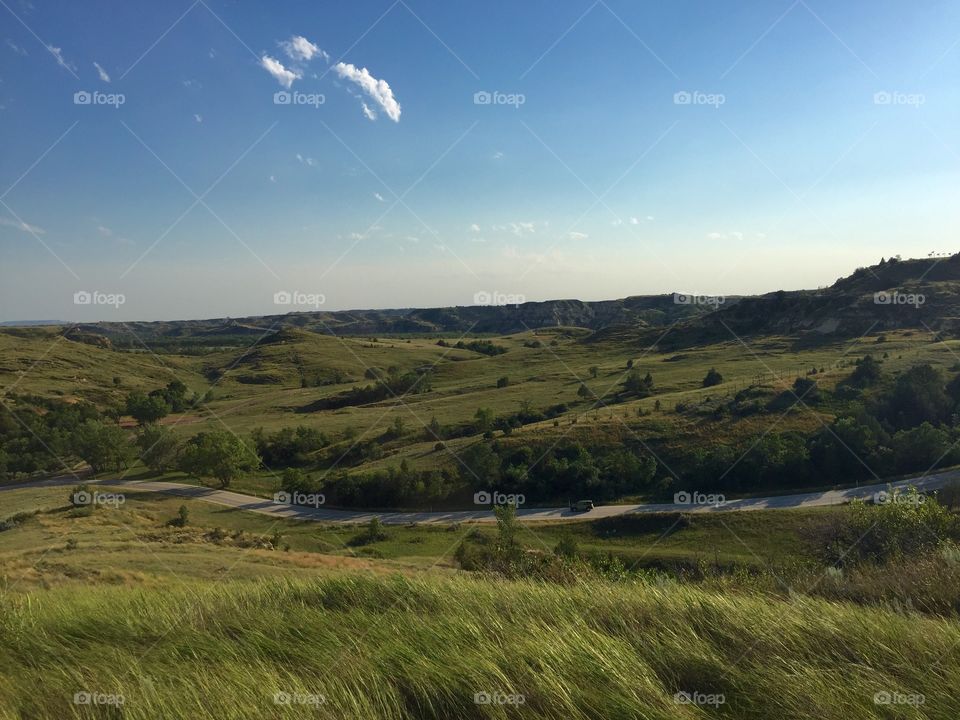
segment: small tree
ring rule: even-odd
[[[598,366],[591,366],[589,369],[590,374],[592,378],[597,378],[598,374],[599,374],[599,370]]]
[[[710,387],[718,385],[723,382],[722,374],[714,368],[712,366],[703,378],[702,385],[704,387]]]
[[[592,396],[592,393],[585,383],[581,383],[577,393],[579,397],[584,398],[588,398]]]
[[[189,523],[189,510],[186,505],[181,505],[178,510],[177,517],[172,519],[168,524],[175,527],[186,527]]]
[[[186,445],[181,455],[180,466],[183,471],[199,478],[213,478],[220,482],[221,487],[228,487],[231,481],[260,466],[261,462],[255,451],[233,434],[225,431],[199,432]]]
[[[516,558],[520,553],[520,548],[517,538],[520,530],[520,526],[517,520],[517,508],[515,504],[507,504],[494,507],[498,530],[498,535],[496,547],[496,552],[501,560],[508,562]]]
[[[498,378],[496,386],[498,388],[503,388],[509,386],[509,378],[506,376]]]
[[[141,425],[158,421],[167,415],[170,409],[164,398],[158,395],[149,396],[139,391],[129,393],[126,399],[126,413],[131,416]]]
[[[164,473],[170,468],[175,467],[179,450],[179,443],[174,435],[169,429],[156,425],[146,425],[138,436],[136,441],[140,451],[140,458],[147,467],[157,473]]]
[[[491,429],[494,421],[494,414],[492,410],[488,408],[478,408],[474,416],[475,426],[478,432],[485,432]]]
[[[133,454],[133,449],[125,431],[117,425],[103,423],[97,420],[87,420],[72,433],[70,444],[74,454],[89,464],[94,473],[100,473],[111,469],[118,473],[128,466]]]

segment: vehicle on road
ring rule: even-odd
[[[595,506],[593,500],[580,500],[570,504],[570,508],[571,512],[586,512],[594,509]]]

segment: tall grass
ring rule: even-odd
[[[6,597],[0,604],[0,718],[122,717],[127,718],[419,718],[809,718],[850,720],[883,717],[952,718],[960,717],[960,626],[955,622],[800,597],[785,601],[757,595],[727,594],[673,583],[563,587],[523,582],[493,582],[461,577],[381,578],[342,574],[316,581],[272,581],[176,586],[162,592],[124,587],[65,588],[32,595]],[[123,708],[74,704],[75,692],[123,695]],[[876,705],[875,694],[884,692],[925,696],[923,705]],[[475,694],[485,692],[524,696],[522,705],[476,704]],[[682,691],[724,697],[719,705],[679,704],[673,695]],[[318,704],[275,704],[276,692],[288,692],[293,700],[315,700]]]

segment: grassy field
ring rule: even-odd
[[[0,717],[249,718],[297,717],[350,718],[783,718],[790,719],[955,718],[960,712],[960,666],[950,657],[960,639],[958,623],[800,598],[784,601],[761,596],[731,596],[676,584],[593,585],[568,587],[435,576],[372,578],[340,573],[320,579],[172,585],[159,592],[117,587],[53,590],[39,597],[4,597],[0,617]],[[74,704],[88,697],[123,708]]]
[[[666,353],[620,341],[581,342],[581,330],[553,329],[490,339],[508,351],[492,358],[467,350],[438,346],[436,338],[337,338],[298,331],[284,331],[280,338],[198,355],[154,354],[151,350],[119,351],[69,340],[50,329],[0,330],[0,391],[89,400],[101,406],[120,404],[130,390],[153,390],[177,377],[192,391],[211,398],[195,410],[165,418],[163,423],[185,438],[205,429],[230,430],[246,438],[258,426],[268,431],[301,425],[321,430],[336,442],[334,457],[361,441],[376,440],[384,455],[349,466],[349,472],[364,472],[396,466],[405,459],[412,469],[459,468],[458,457],[477,435],[447,439],[444,450],[436,450],[436,438],[424,428],[434,417],[445,429],[467,426],[479,407],[489,408],[498,416],[518,411],[523,402],[539,410],[563,403],[569,408],[554,419],[525,425],[514,432],[514,441],[547,442],[577,440],[588,446],[642,439],[672,452],[693,446],[742,443],[769,430],[775,420],[777,432],[815,433],[837,411],[830,399],[814,407],[798,406],[789,412],[738,417],[711,417],[708,412],[676,412],[677,405],[709,408],[752,384],[769,399],[792,383],[796,376],[816,367],[818,385],[828,391],[849,374],[853,360],[869,352],[885,355],[884,370],[892,374],[921,361],[943,368],[954,366],[960,356],[960,340],[933,342],[933,336],[908,330],[868,337],[805,348],[788,338],[753,339],[748,348],[736,341]],[[433,366],[433,390],[340,409],[312,410],[317,402],[371,381],[364,377],[370,368],[410,370]],[[642,399],[617,399],[629,360],[655,380],[656,396]],[[235,489],[262,495],[272,494],[280,483],[277,469],[264,468],[236,482]],[[597,409],[576,393],[582,383],[614,405]],[[721,385],[703,389],[701,382],[710,367],[716,367],[725,379]],[[401,438],[388,434],[398,418],[404,424]],[[304,379],[331,382],[321,386],[301,387]],[[497,388],[497,379],[509,377],[509,385]]]
[[[100,508],[92,514],[73,509],[68,502],[68,487],[3,491],[3,520],[19,517],[14,526],[0,533],[0,587],[41,588],[75,580],[154,585],[177,579],[215,580],[222,575],[245,578],[273,575],[315,574],[334,567],[361,567],[383,571],[455,568],[454,551],[467,534],[493,538],[496,531],[491,526],[449,525],[390,526],[383,540],[356,546],[352,541],[362,532],[362,527],[271,518],[199,501],[146,493],[126,492],[122,506]],[[705,515],[670,514],[614,518],[592,522],[526,523],[519,540],[530,551],[552,552],[563,536],[573,538],[583,554],[612,554],[630,568],[692,568],[702,564],[756,568],[800,562],[805,556],[803,532],[811,523],[837,513],[835,508],[788,512],[776,511]],[[168,525],[183,504],[189,510],[189,524],[184,529]]]

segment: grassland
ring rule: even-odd
[[[750,341],[749,346],[733,341],[675,352],[661,352],[626,341],[583,342],[582,330],[559,328],[488,339],[508,351],[492,358],[469,350],[438,346],[436,338],[338,338],[288,329],[272,340],[249,338],[247,346],[216,349],[201,355],[156,354],[145,346],[139,351],[120,351],[69,340],[52,329],[0,330],[0,391],[95,401],[99,406],[120,405],[130,390],[153,390],[176,378],[209,400],[190,412],[166,417],[164,423],[184,438],[204,429],[228,429],[246,438],[258,426],[270,431],[301,424],[324,431],[345,454],[356,442],[374,440],[383,448],[383,456],[348,466],[348,472],[367,472],[398,465],[403,459],[415,470],[439,467],[458,468],[458,456],[477,436],[450,437],[438,452],[435,438],[425,427],[434,418],[444,429],[467,428],[478,408],[490,408],[496,416],[516,412],[524,402],[536,409],[567,405],[558,417],[516,429],[515,442],[577,440],[591,447],[599,442],[614,444],[638,438],[669,451],[742,442],[768,431],[775,420],[777,432],[795,431],[808,434],[820,429],[838,409],[829,401],[817,406],[799,405],[782,416],[710,417],[708,409],[752,384],[769,399],[790,385],[796,376],[816,367],[819,387],[829,390],[849,374],[853,360],[869,352],[885,356],[884,369],[892,374],[922,361],[947,369],[960,359],[960,342],[908,330],[865,337],[800,348],[791,338],[769,337]],[[338,409],[316,410],[317,403],[370,381],[364,375],[372,368],[410,370],[432,366],[433,390]],[[643,399],[618,397],[629,359],[640,372],[652,374],[657,395]],[[278,488],[278,471],[265,468],[235,483],[234,489],[267,496]],[[576,394],[582,383],[611,405],[599,408]],[[722,372],[724,383],[703,389],[702,379],[711,366]],[[390,432],[398,418],[405,428],[400,438]],[[677,404],[705,412],[676,412]],[[509,385],[497,388],[497,379],[509,377]],[[325,385],[304,387],[321,378]]]
[[[111,716],[130,718],[269,718],[273,717],[382,718],[811,718],[854,720],[882,717],[953,718],[960,712],[960,665],[945,661],[960,642],[960,626],[953,622],[801,598],[785,601],[758,596],[732,596],[671,583],[563,587],[522,582],[490,583],[470,578],[371,578],[339,573],[317,580],[283,580],[166,587],[162,593],[119,587],[52,590],[37,598],[4,597],[0,619],[0,717],[101,717],[112,708],[73,704],[77,692],[122,697],[123,708]],[[877,705],[883,696],[922,698],[922,704]],[[511,704],[477,704],[479,692]],[[682,704],[685,692],[701,704]]]

